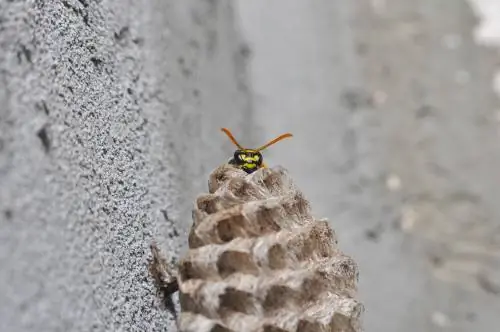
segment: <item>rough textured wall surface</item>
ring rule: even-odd
[[[172,326],[171,316],[160,306],[147,270],[150,243],[153,236],[166,246],[162,248],[174,258],[185,243],[194,194],[205,188],[208,171],[227,157],[219,145],[210,144],[210,137],[220,137],[221,122],[246,137],[244,122],[249,119],[246,89],[242,70],[245,52],[234,29],[233,12],[229,1],[155,1],[57,0],[53,1],[0,1],[0,331],[164,331]]]

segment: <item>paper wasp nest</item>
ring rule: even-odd
[[[189,252],[179,263],[178,280],[181,309],[179,328],[181,332],[296,332],[361,331],[360,316],[364,308],[355,298],[358,273],[356,263],[337,249],[335,234],[325,219],[317,220],[312,217],[308,202],[294,185],[283,168],[261,169],[250,175],[229,165],[225,165],[216,169],[211,175],[209,181],[209,194],[199,196],[193,215],[194,221],[189,238]]]

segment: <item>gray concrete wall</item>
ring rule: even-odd
[[[311,200],[317,217],[328,217],[339,236],[341,249],[352,255],[360,264],[360,296],[366,305],[365,326],[367,331],[496,331],[500,323],[500,209],[497,203],[500,192],[500,143],[498,135],[498,100],[490,86],[499,59],[497,50],[477,46],[471,36],[477,21],[464,1],[405,0],[349,1],[253,1],[154,0],[141,2],[100,0],[0,1],[0,331],[175,331],[171,315],[161,305],[146,270],[150,242],[154,239],[174,258],[185,249],[192,202],[197,193],[205,191],[208,172],[231,155],[233,147],[218,129],[222,126],[230,127],[245,146],[257,145],[288,130],[296,136],[265,151],[268,163],[284,165]]]
[[[115,1],[60,0],[54,1],[0,1],[0,331],[172,331],[172,316],[161,307],[146,269],[150,243],[154,237],[175,258],[186,244],[186,232],[191,223],[191,208],[195,194],[207,190],[207,173],[225,160],[233,149],[218,129],[224,124],[245,136],[250,114],[244,72],[244,48],[234,28],[233,11],[229,1]],[[161,210],[165,210],[169,220],[165,220]]]
[[[427,331],[498,331],[500,324],[500,153],[498,99],[493,92],[492,81],[500,59],[498,51],[478,46],[471,37],[478,22],[465,1],[401,0],[354,1],[240,0],[237,7],[244,34],[253,53],[249,69],[255,104],[255,124],[263,140],[289,130],[296,136],[267,150],[268,163],[285,165],[310,199],[317,216],[328,217],[338,234],[340,247],[357,260],[360,266],[360,297],[366,305],[365,324],[366,331],[416,332]]]

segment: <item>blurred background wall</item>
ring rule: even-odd
[[[173,259],[182,254],[191,222],[190,210],[197,194],[206,191],[207,174],[235,150],[218,128],[230,127],[243,145],[256,146],[286,130],[296,136],[265,151],[268,164],[285,166],[311,201],[316,216],[329,218],[339,237],[340,248],[355,258],[360,266],[360,296],[366,307],[364,323],[366,331],[496,331],[500,323],[500,175],[500,107],[493,88],[500,55],[495,47],[495,23],[488,25],[486,14],[495,12],[495,2],[413,0],[301,1],[152,0],[147,2],[95,0],[27,1],[0,1],[0,331],[175,331],[172,316],[161,305],[146,269],[151,240],[155,239]]]
[[[238,1],[243,31],[253,55],[248,69],[253,89],[255,124],[267,138],[288,130],[295,134],[293,140],[272,148],[265,154],[271,164],[278,163],[287,167],[311,200],[316,214],[329,218],[340,239],[340,247],[357,260],[360,267],[360,296],[366,305],[365,326],[367,331],[492,331],[498,329],[500,308],[500,157],[499,104],[493,86],[500,55],[496,48],[480,46],[478,42],[488,41],[490,45],[500,33],[494,18],[500,15],[500,2],[468,2],[423,0],[415,1],[386,0],[344,1]],[[481,23],[475,13],[492,15],[494,20]]]

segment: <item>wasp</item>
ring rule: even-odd
[[[230,131],[226,128],[220,128],[238,148],[234,153],[233,157],[229,159],[228,163],[238,168],[243,170],[247,173],[250,174],[259,169],[260,168],[267,168],[266,164],[263,161],[263,155],[259,152],[281,140],[293,136],[292,134],[288,133],[283,134],[274,139],[270,141],[264,145],[256,149],[243,148],[236,140]]]

